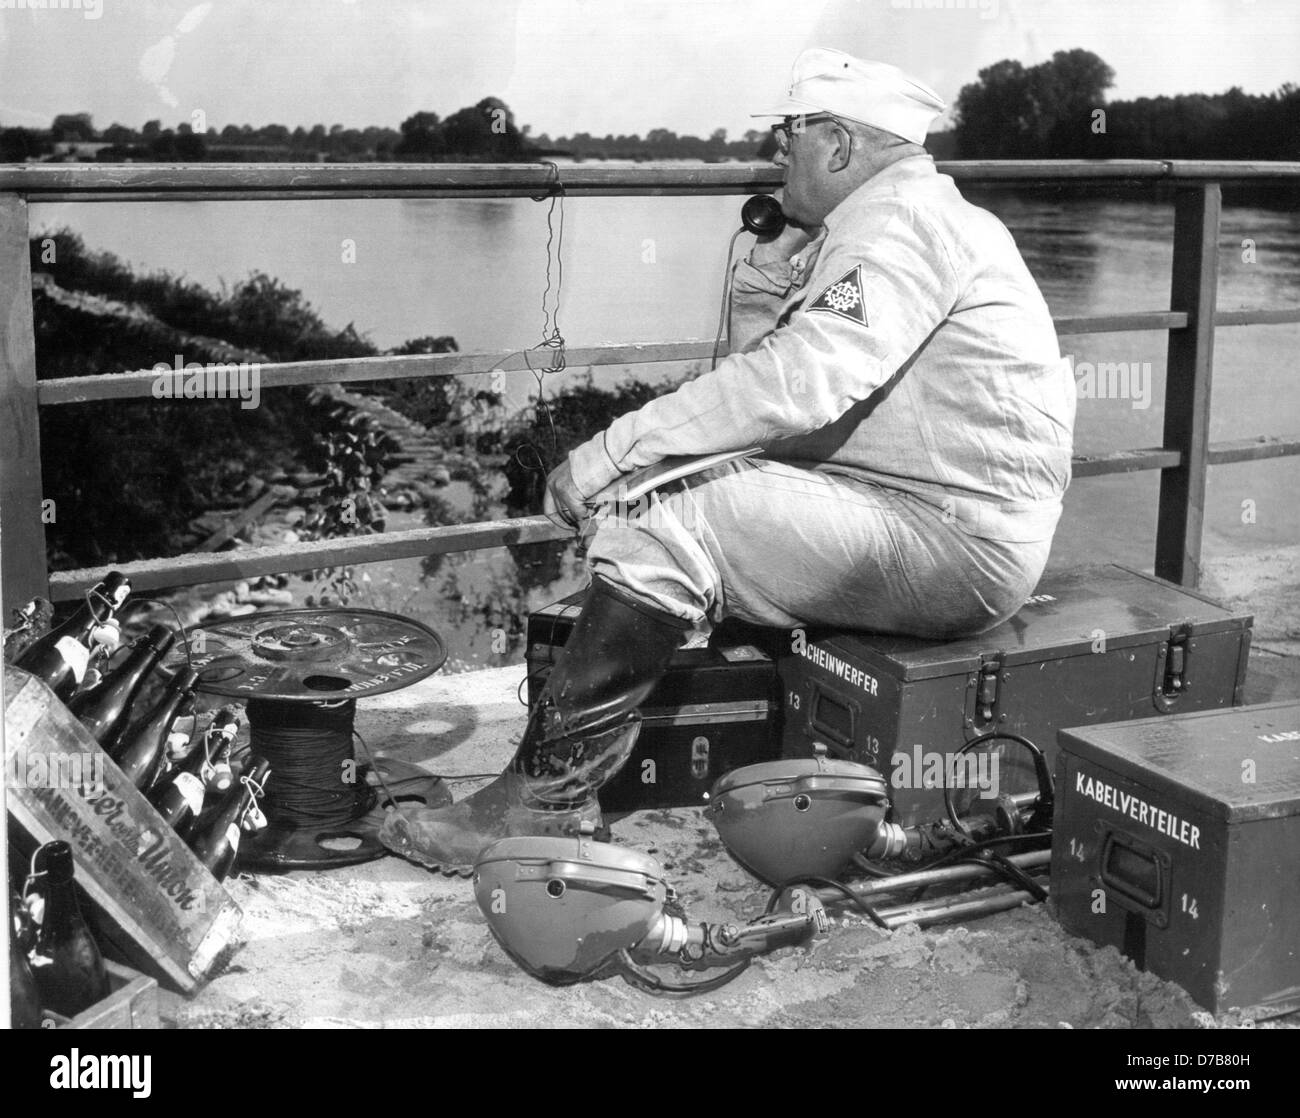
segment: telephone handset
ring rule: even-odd
[[[780,234],[786,225],[786,219],[779,202],[770,195],[756,195],[749,198],[744,204],[741,211],[742,225],[747,232],[760,236],[775,236]]]

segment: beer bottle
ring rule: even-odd
[[[192,695],[198,676],[192,669],[183,666],[171,680],[153,709],[143,716],[128,724],[111,755],[125,776],[146,793],[163,773],[167,760],[167,742],[169,731],[181,705]]]
[[[28,951],[35,941],[35,931],[19,898],[11,892],[10,897],[11,928],[9,937],[10,967],[10,1015],[12,1028],[41,1028],[42,1020],[39,992],[27,958]]]
[[[234,707],[223,707],[214,717],[207,733],[207,743],[209,766],[204,775],[208,790],[219,793],[225,793],[233,781],[230,759],[233,744],[239,728],[239,719]]]
[[[154,667],[170,649],[174,639],[174,633],[164,625],[155,625],[136,642],[130,654],[122,665],[105,677],[99,685],[75,696],[68,707],[100,746],[111,753],[129,718],[131,705]]]
[[[111,572],[90,591],[87,598],[70,618],[31,645],[16,661],[17,666],[40,678],[66,703],[84,676],[90,659],[90,635],[95,627],[108,621],[129,595],[130,587],[124,576],[118,572]]]
[[[149,794],[150,801],[162,817],[182,838],[186,838],[193,822],[201,812],[207,787],[204,773],[209,767],[208,749],[211,736],[210,731],[173,770],[162,778]]]
[[[258,758],[230,790],[206,826],[191,838],[190,845],[195,854],[219,882],[226,877],[233,866],[237,856],[244,816],[254,808],[256,801],[263,793],[263,788],[270,772],[269,762]]]
[[[110,992],[107,973],[100,951],[81,913],[74,886],[74,866],[71,848],[67,842],[57,841],[45,845],[38,854],[38,868],[44,868],[44,913],[32,965],[43,1006],[70,1018],[107,996]]]

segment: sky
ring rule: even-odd
[[[218,130],[230,123],[394,127],[417,110],[445,116],[488,95],[500,97],[534,134],[639,133],[658,127],[704,136],[721,126],[737,138],[784,92],[793,58],[805,46],[827,46],[898,65],[934,87],[949,104],[981,68],[1008,57],[1031,65],[1076,46],[1094,51],[1117,72],[1110,100],[1184,92],[1220,92],[1234,85],[1259,94],[1300,79],[1300,4],[1295,0],[280,0],[0,0],[0,126],[46,127],[56,113],[89,111],[97,127],[202,121]]]

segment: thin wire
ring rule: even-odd
[[[869,875],[878,878],[888,878],[898,875],[903,870],[892,869],[877,865],[860,853],[853,855],[852,864]]]
[[[924,865],[926,870],[937,868],[982,850],[997,846],[1010,844],[1014,845],[1029,842],[1051,843],[1051,831],[995,836],[987,839],[977,840],[967,845],[957,846]],[[921,885],[922,889],[929,887]]]
[[[239,824],[242,828],[245,819],[257,806],[257,799],[265,797],[265,776],[260,784],[249,775],[245,774],[238,778],[244,786],[251,790],[252,794],[249,799],[248,803],[240,814]]]
[[[516,697],[518,702],[525,707],[530,707],[530,702],[525,698],[523,693],[526,685],[535,680],[544,680],[549,676],[550,668],[549,666],[544,670],[538,670],[527,672],[516,689]]]
[[[30,615],[23,612],[22,608],[11,611],[19,615],[20,621],[15,627],[3,629],[2,638],[4,642],[8,642],[12,637],[29,630],[33,629],[35,624],[34,620],[35,610]]]
[[[818,875],[806,875],[787,880],[776,887],[770,896],[765,909],[765,914],[773,913],[780,898],[786,890],[802,884],[812,884],[822,888],[829,888],[837,890],[851,903],[855,905],[878,927],[889,931],[889,926],[873,907],[862,897],[843,882]]]
[[[1016,733],[996,729],[981,734],[966,742],[957,752],[956,757],[961,758],[978,746],[1001,739],[1014,742],[1030,752],[1036,775],[1038,800],[1034,815],[1045,814],[1050,816],[1054,803],[1054,785],[1043,751],[1028,738]],[[969,827],[959,819],[952,798],[952,788],[945,779],[943,790],[943,800],[946,813],[954,829],[967,838],[972,837]]]
[[[732,259],[736,242],[738,238],[745,230],[743,226],[733,234],[728,246],[727,257],[724,273],[724,279],[717,331],[714,344],[711,365],[711,370],[716,369],[720,345],[726,319],[726,313],[728,308],[733,276]]]
[[[147,597],[138,597],[131,599],[133,604],[150,603],[162,606],[171,612],[177,624],[177,632],[181,637],[188,667],[193,671],[193,664],[187,630],[179,614],[171,604],[163,600]]]
[[[690,983],[669,983],[650,970],[634,961],[628,951],[624,949],[618,953],[617,959],[620,964],[617,971],[629,985],[649,993],[673,997],[685,997],[713,991],[733,981],[748,969],[752,962],[752,956],[744,959],[720,975]]]
[[[957,859],[954,864],[968,864],[981,866],[994,872],[1000,877],[1019,888],[1028,892],[1039,902],[1045,901],[1048,894],[1034,879],[995,850],[987,849],[982,855],[976,854],[967,858]]]
[[[93,599],[97,598],[103,605],[108,607],[106,620],[113,617],[114,609],[114,603],[104,595],[96,591],[96,587],[92,586],[84,592],[83,599],[86,605],[90,609],[92,617],[98,618],[98,614],[95,608],[95,603]],[[93,660],[96,641],[91,636],[90,641],[91,660]],[[102,658],[105,662],[111,657],[112,653],[104,653]],[[27,628],[33,627],[34,613],[33,618],[29,618]],[[98,622],[91,631],[98,627]],[[9,633],[4,638],[8,639]]]
[[[387,803],[396,806],[397,802],[391,791],[388,787],[378,766],[377,761],[361,734],[353,725],[351,733],[354,738],[359,741],[370,762],[371,769],[383,790]]]
[[[58,840],[53,840],[43,843],[34,850],[29,863],[29,871],[23,887],[22,899],[25,901],[34,884],[36,878],[47,876],[48,870],[36,870],[36,862],[41,852]]]
[[[546,417],[549,428],[551,446],[549,455],[545,457],[535,443],[527,442],[520,445],[512,456],[517,464],[526,471],[549,474],[549,463],[553,463],[558,454],[558,436],[550,407],[545,398],[545,392],[541,371],[529,366],[529,370],[533,375],[537,383],[538,395],[537,410]],[[536,459],[538,465],[534,466],[524,461],[520,456],[524,451],[531,451]]]
[[[151,603],[163,606],[171,612],[177,623],[177,630],[182,637],[181,644],[184,649],[188,668],[194,670],[187,633],[179,614],[171,604],[159,599],[144,597],[130,598],[132,603]],[[198,731],[198,718],[196,710],[186,749],[187,753],[195,748],[195,737]],[[103,667],[107,670],[108,661],[117,653],[116,649],[111,653],[104,654]],[[94,589],[85,593],[85,601],[94,608],[90,596]],[[102,595],[97,596],[111,606],[111,602]],[[135,642],[120,647],[134,647]]]
[[[563,289],[564,206],[565,192],[558,165],[551,161],[544,161],[550,172],[546,193],[532,197],[534,201],[551,200],[546,217],[547,228],[545,285],[541,300],[543,321],[541,341],[535,346],[509,354],[487,371],[492,373],[511,357],[520,356],[537,384],[537,410],[546,420],[550,441],[549,454],[532,442],[522,443],[512,454],[513,461],[526,472],[549,476],[559,457],[558,434],[552,410],[546,396],[543,374],[557,373],[567,368],[566,341],[561,331],[559,318]],[[544,367],[535,366],[529,355],[540,350],[550,351],[549,364]],[[574,526],[575,542],[581,547],[585,523]],[[524,456],[531,452],[534,462],[528,462]]]
[[[546,348],[553,350],[551,363],[545,372],[559,372],[565,367],[565,340],[560,330],[559,314],[563,280],[564,198],[562,186],[552,199],[547,215],[547,227],[548,233],[546,245],[547,262],[546,271],[546,286],[542,295],[543,323],[542,342],[533,349]],[[551,271],[553,261],[556,269],[554,305],[549,306],[552,283]],[[557,204],[559,211],[559,225],[557,236],[554,220]],[[525,362],[533,369],[525,351]]]

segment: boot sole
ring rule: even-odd
[[[414,851],[400,852],[389,848],[389,853],[406,861],[416,864],[433,872],[438,872],[444,876],[468,879],[473,876],[474,869],[473,865],[462,865],[450,864],[442,860],[431,859],[423,857]]]
[[[427,868],[445,877],[466,880],[472,879],[474,875],[474,866],[451,866],[440,864],[430,864]]]
[[[453,877],[466,880],[472,879],[475,866],[451,864],[441,860],[427,859],[413,853],[399,853],[390,849],[389,853],[446,877]],[[595,842],[608,843],[612,841],[612,831],[607,823],[602,822],[596,829],[592,837]]]

